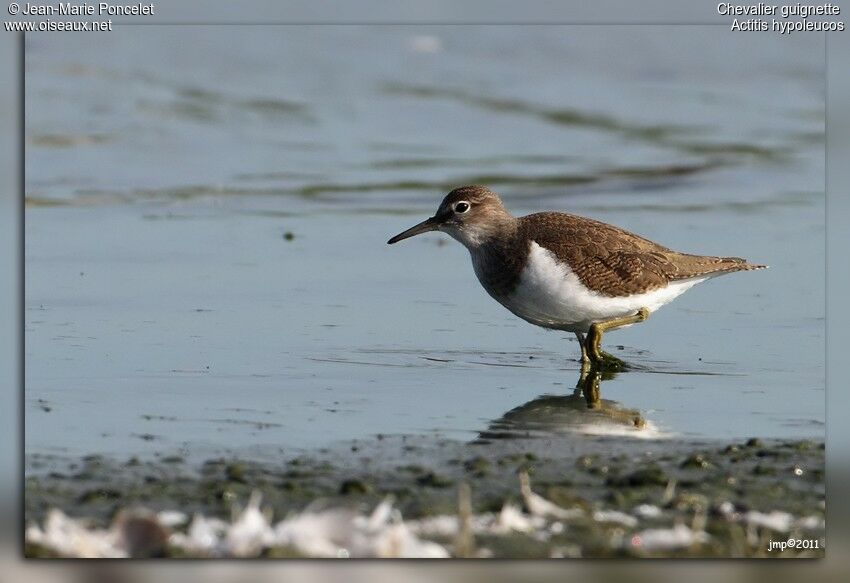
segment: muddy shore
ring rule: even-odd
[[[567,548],[571,556],[716,556],[815,557],[824,555],[824,443],[812,441],[749,440],[731,443],[717,442],[626,441],[609,437],[587,438],[578,443],[556,436],[546,439],[501,439],[491,433],[470,443],[410,436],[380,436],[292,457],[281,451],[279,461],[251,461],[234,455],[193,463],[177,455],[160,454],[151,459],[116,460],[94,455],[76,461],[43,455],[30,457],[26,485],[26,523],[41,523],[50,508],[59,508],[72,517],[86,517],[92,525],[107,526],[121,510],[143,508],[155,511],[171,510],[226,519],[255,492],[261,493],[264,510],[278,519],[306,509],[340,507],[367,512],[389,496],[406,521],[458,514],[458,487],[469,484],[472,514],[497,513],[508,503],[529,510],[520,493],[518,474],[528,472],[534,492],[561,507],[583,511],[564,528],[541,539],[532,532],[477,537],[477,543],[498,557],[550,557]],[[704,542],[682,548],[649,550],[621,542],[644,530],[698,524],[708,535]],[[790,537],[820,540],[820,549],[768,550],[769,540],[785,540]],[[32,556],[51,556],[49,550],[30,544],[26,552]],[[275,556],[275,549],[266,549],[265,555]],[[180,554],[165,547],[165,555]],[[657,508],[650,512],[635,509]]]

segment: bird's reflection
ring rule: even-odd
[[[531,437],[546,433],[556,433],[573,432],[593,434],[637,434],[647,428],[647,422],[640,411],[626,407],[615,401],[601,398],[600,384],[615,377],[618,373],[584,366],[574,390],[570,395],[544,395],[506,412],[502,417],[491,422],[486,430],[479,433],[479,440]]]

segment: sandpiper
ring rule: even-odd
[[[605,359],[600,344],[604,332],[642,322],[653,312],[698,283],[725,273],[766,268],[736,257],[701,256],[677,252],[615,226],[567,213],[543,212],[516,218],[509,213],[498,196],[487,187],[472,185],[455,188],[444,198],[435,215],[391,238],[389,244],[429,231],[443,231],[463,244],[470,252],[475,273],[485,290],[512,313],[531,323],[545,328],[573,332],[580,343],[582,364],[601,365]]]

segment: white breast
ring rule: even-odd
[[[568,265],[559,261],[553,253],[532,241],[528,260],[521,274],[520,281],[513,293],[506,298],[496,298],[516,315],[534,324],[548,328],[585,333],[593,322],[636,313],[643,306],[652,312],[671,301],[697,283],[704,281],[708,277],[701,277],[673,282],[658,290],[621,297],[610,297],[588,289]]]

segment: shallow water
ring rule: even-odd
[[[135,455],[179,449],[188,455],[319,447],[380,434],[440,435],[465,441],[524,416],[505,414],[544,395],[570,396],[579,377],[578,346],[569,335],[543,331],[517,319],[490,299],[475,281],[466,251],[443,235],[429,234],[389,248],[385,239],[431,214],[448,187],[479,181],[499,191],[512,211],[565,210],[612,222],[685,252],[743,256],[772,267],[768,271],[730,275],[698,286],[643,324],[606,336],[606,347],[637,367],[600,384],[607,409],[628,413],[536,408],[532,425],[582,439],[585,432],[671,438],[824,437],[824,245],[823,40],[813,35],[785,38],[730,34],[721,27],[685,27],[659,35],[654,27],[221,27],[137,27],[89,46],[79,36],[27,36],[26,379],[26,453]],[[647,422],[643,429],[627,426],[633,411]]]

